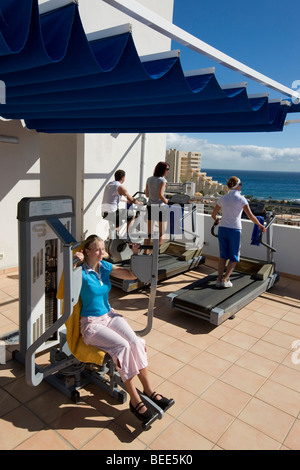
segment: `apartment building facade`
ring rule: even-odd
[[[170,169],[168,179],[169,182],[180,182],[193,181],[197,176],[200,172],[201,168],[201,152],[189,152],[181,151],[174,149],[170,149],[166,151],[166,160],[170,166]]]

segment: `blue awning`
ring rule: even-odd
[[[0,78],[6,85],[6,104],[0,104],[0,115],[7,119],[23,119],[29,129],[52,133],[89,133],[192,132],[265,132],[282,130],[290,104],[286,101],[270,102],[267,96],[249,97],[244,85],[221,87],[211,69],[185,75],[179,57],[156,58],[144,61],[139,57],[130,32],[89,41],[83,28],[77,4],[73,3],[40,16],[37,0],[0,0]]]
[[[297,103],[291,102],[291,105],[288,111],[290,113],[299,113],[300,111],[300,103]]]

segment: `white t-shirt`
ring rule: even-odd
[[[167,181],[164,177],[160,177],[152,176],[147,179],[147,183],[149,192],[149,196],[148,205],[153,204],[158,204],[162,205],[166,204],[159,198],[159,191],[162,183],[166,183]]]
[[[244,205],[248,205],[248,202],[246,198],[240,194],[239,190],[229,190],[229,192],[218,200],[217,205],[221,207],[222,211],[222,217],[219,226],[224,227],[235,229],[242,229],[241,218],[242,213]]]
[[[109,183],[108,183],[106,187],[105,188],[102,203],[102,212],[114,212],[118,209],[120,198],[120,196],[118,192],[118,189],[121,184],[119,181],[113,181]]]

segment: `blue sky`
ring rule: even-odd
[[[300,80],[300,31],[298,25],[299,0],[285,0],[285,2],[274,2],[274,0],[251,0],[251,2],[241,2],[237,0],[211,0],[207,2],[199,0],[174,0],[174,10],[173,23],[219,50],[288,87],[292,88],[293,81]],[[168,146],[182,150],[202,151],[202,166],[208,168],[254,169],[282,171],[300,171],[300,124],[292,124],[285,127],[283,131],[278,133],[216,134],[168,134]],[[188,70],[215,66],[216,77],[220,84],[248,81],[248,93],[270,92],[270,98],[286,97],[214,62],[179,44],[173,43],[172,48],[181,50],[181,61],[184,70]],[[289,114],[288,119],[300,118],[299,114]]]

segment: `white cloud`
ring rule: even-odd
[[[197,152],[201,152],[202,156],[202,168],[223,168],[253,170],[267,170],[290,171],[300,171],[300,148],[283,148],[267,147],[251,145],[236,145],[214,144],[205,139],[196,138],[188,135],[183,135],[170,132],[167,136],[167,149],[174,148],[178,150]]]

